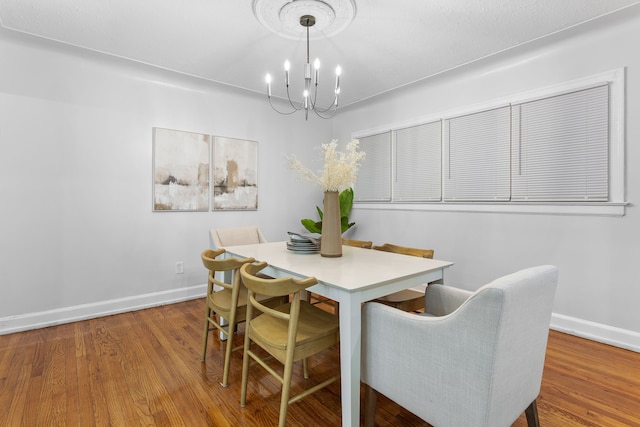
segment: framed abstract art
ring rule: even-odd
[[[210,186],[209,182],[210,158],[210,135],[160,128],[153,128],[153,211],[208,211],[210,206],[209,202]]]
[[[257,178],[258,174],[257,163],[258,149],[256,141],[214,136],[212,137],[213,153],[213,210],[258,210],[258,185]]]

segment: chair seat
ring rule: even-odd
[[[374,301],[405,311],[416,311],[424,308],[424,294],[425,293],[409,289],[401,291],[375,299]]]
[[[377,298],[381,301],[385,301],[391,303],[395,303],[409,299],[418,298],[424,298],[424,294],[425,293],[409,289],[407,290],[399,291],[389,295],[383,297]]]
[[[301,301],[300,310],[300,314],[296,339],[296,345],[301,345],[324,337],[338,334],[339,328],[339,321],[337,316],[317,308],[305,301]],[[279,319],[269,316],[260,315],[251,322],[252,334],[252,338],[274,348],[283,350],[286,348],[288,336],[288,322],[283,319]],[[275,308],[275,310],[286,313],[289,313],[291,307],[290,303]]]
[[[231,309],[232,290],[228,289],[224,289],[214,293],[209,296],[209,306],[217,313],[222,315],[223,317],[229,313]],[[236,309],[236,316],[239,321],[246,319],[247,301],[247,290],[242,284],[238,297],[238,305]],[[268,307],[276,307],[280,305],[285,301],[280,297],[273,297],[262,295],[256,295],[256,299]]]
[[[409,289],[391,294],[374,300],[376,302],[391,306],[397,309],[409,312],[415,312],[424,309],[424,292],[420,292]],[[386,243],[379,246],[373,246],[373,249],[388,252],[406,255],[432,259],[434,252],[432,249],[425,249],[402,246]]]
[[[231,306],[232,290],[228,289],[224,289],[214,293],[209,296],[211,306],[221,311],[229,311]],[[247,297],[247,289],[242,284],[238,297],[238,306],[246,306],[248,298]],[[256,299],[261,302],[262,302],[272,297],[261,295],[256,295]]]

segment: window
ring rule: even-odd
[[[389,131],[359,137],[362,149],[367,153],[356,187],[355,202],[382,202],[388,209],[416,209],[552,213],[581,213],[599,215],[624,215],[624,70],[620,69],[594,76],[514,96],[471,110],[442,114],[427,122],[394,128]]]
[[[354,201],[391,201],[391,132],[386,132],[375,135],[359,138],[360,142],[360,149],[366,153],[365,159],[362,163],[358,176],[358,180],[354,187]]]
[[[441,200],[441,139],[442,128],[441,121],[433,122],[359,138],[361,149],[367,153],[360,170],[357,183],[354,189],[355,201],[397,201],[408,202]]]
[[[596,87],[512,106],[513,139],[512,178],[512,200],[581,201],[608,201],[608,85],[603,85]]]
[[[442,125],[440,121],[406,128],[395,131],[395,151],[393,193],[393,201],[441,201],[441,172],[442,166],[441,153]]]
[[[444,200],[457,201],[508,201],[510,196],[510,106],[499,108],[445,120],[444,157]]]

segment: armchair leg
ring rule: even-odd
[[[376,408],[377,392],[373,388],[366,384],[364,384],[365,393],[364,400],[364,427],[374,427],[375,423],[375,412]]]
[[[539,419],[538,417],[537,404],[535,398],[534,400],[525,411],[528,427],[540,427]]]

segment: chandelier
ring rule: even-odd
[[[286,111],[282,111],[278,109],[273,105],[271,97],[271,84],[272,78],[270,74],[266,74],[267,94],[267,98],[272,109],[280,114],[288,115],[303,110],[305,114],[305,120],[308,120],[309,110],[313,111],[319,117],[325,119],[330,119],[335,115],[338,107],[338,100],[340,92],[340,83],[341,67],[338,65],[335,70],[335,81],[333,101],[331,104],[325,107],[320,107],[317,103],[318,86],[319,82],[320,60],[316,58],[313,65],[313,76],[310,62],[309,33],[310,27],[314,26],[316,22],[316,18],[311,15],[304,15],[299,18],[300,25],[306,28],[306,63],[304,67],[304,88],[301,101],[296,101],[292,100],[289,88],[290,82],[290,64],[287,59],[284,64],[284,80],[286,91],[287,99],[291,108]]]

